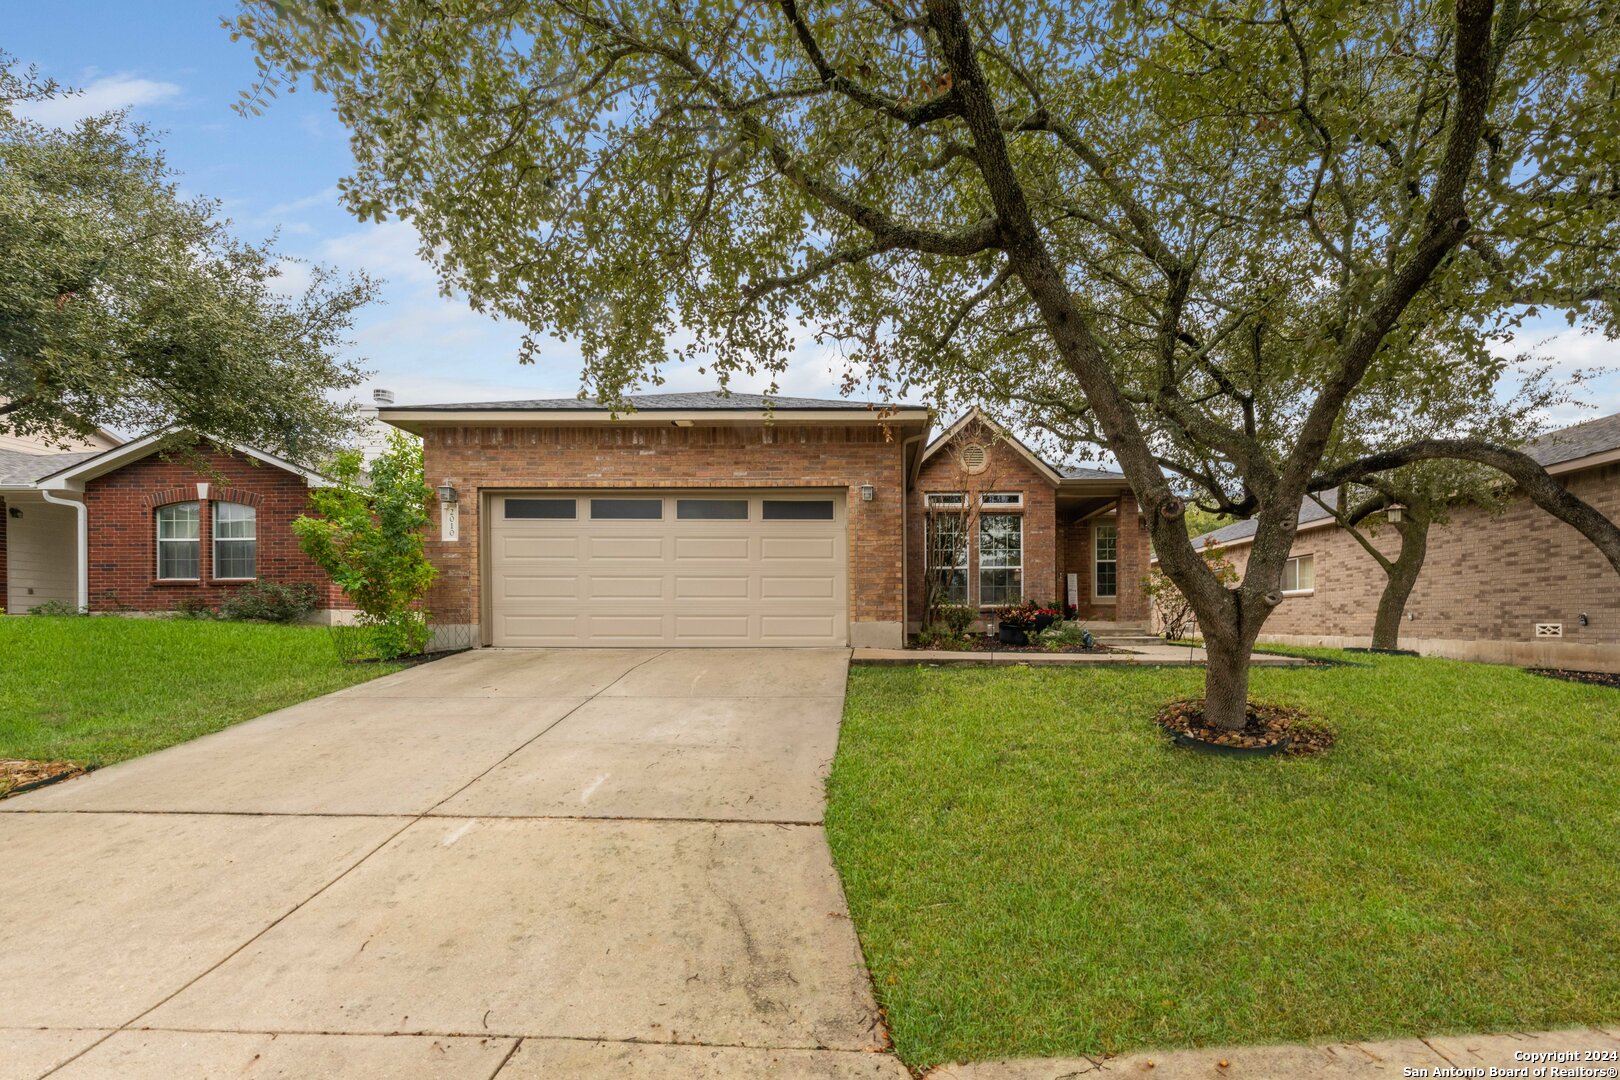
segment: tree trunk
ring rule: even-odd
[[[1205,635],[1204,642],[1206,661],[1204,717],[1206,721],[1227,730],[1238,730],[1245,726],[1247,718],[1249,662],[1253,642],[1245,643],[1242,636],[1235,640],[1227,639],[1225,635]]]
[[[1372,639],[1372,648],[1393,650],[1399,647],[1401,625],[1408,600],[1425,562],[1429,520],[1412,515],[1398,526],[1402,542],[1398,556],[1387,569],[1386,584],[1378,604]]]

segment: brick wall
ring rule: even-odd
[[[1576,645],[1620,645],[1620,579],[1590,541],[1523,498],[1515,498],[1499,517],[1471,507],[1455,511],[1448,524],[1433,526],[1424,567],[1406,608],[1416,618],[1403,622],[1402,638],[1474,641],[1531,642],[1537,622],[1562,622],[1564,643]],[[1314,556],[1315,593],[1286,598],[1264,626],[1264,634],[1275,635],[1370,639],[1377,603],[1384,585],[1384,572],[1347,532],[1331,527],[1303,531],[1296,539],[1292,553]],[[1614,520],[1620,520],[1620,464],[1566,476],[1568,489]],[[1380,550],[1392,554],[1399,544],[1392,527],[1374,539]],[[1230,550],[1230,557],[1241,573],[1247,563],[1247,546]],[[1580,627],[1577,616],[1587,613],[1591,625]]]
[[[7,558],[7,524],[9,520],[9,514],[5,498],[0,498],[0,614],[5,614],[6,600],[8,593]]]
[[[861,624],[887,624],[897,632],[902,620],[902,516],[905,476],[900,436],[877,425],[827,426],[797,425],[786,419],[772,425],[679,428],[647,425],[552,427],[447,426],[427,429],[423,439],[428,483],[434,487],[447,478],[459,491],[459,541],[441,542],[437,521],[429,532],[428,555],[440,573],[427,602],[437,624],[478,624],[482,617],[480,587],[480,493],[492,490],[564,488],[760,488],[783,487],[842,488],[846,493],[849,529],[850,618],[858,640]],[[874,501],[861,501],[859,487],[869,483],[875,487]]]
[[[160,455],[150,455],[87,483],[90,605],[93,611],[169,611],[186,602],[216,606],[244,583],[224,583],[213,578],[212,500],[254,505],[257,511],[256,580],[287,584],[308,583],[318,588],[322,608],[350,606],[325,573],[302,553],[289,524],[308,507],[308,488],[301,477],[235,454],[211,452],[204,456],[214,475]],[[166,503],[200,501],[201,577],[197,582],[158,581],[156,569],[156,509]],[[199,500],[198,483],[209,484],[208,497]]]

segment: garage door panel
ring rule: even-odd
[[[664,597],[665,579],[662,575],[636,576],[615,574],[604,575],[598,574],[585,577],[588,599],[625,599],[658,600]]]
[[[501,619],[497,628],[497,638],[503,630],[506,636],[513,639],[543,638],[558,640],[573,640],[580,632],[578,616],[572,615],[508,615]]]
[[[780,536],[764,536],[761,541],[761,553],[763,561],[833,560],[838,542],[832,537]]]
[[[835,632],[835,618],[831,615],[762,615],[760,634],[763,641],[778,642],[812,640],[822,640]]]
[[[749,616],[735,614],[731,615],[675,615],[675,634],[678,639],[689,644],[723,642],[728,643],[747,639],[749,635]]]
[[[575,536],[529,536],[507,533],[500,537],[499,554],[507,560],[576,560],[579,555],[579,538]]]
[[[530,575],[514,573],[503,576],[501,580],[502,596],[511,599],[546,598],[577,598],[580,581],[578,575]]]
[[[513,498],[525,500],[574,500],[580,507],[594,507],[593,498],[651,501],[663,512],[660,518],[607,517],[505,514],[498,495],[484,518],[488,532],[490,624],[494,645],[543,647],[594,645],[634,646],[841,645],[847,643],[847,538],[843,499],[832,498],[833,518],[784,516],[778,504],[793,501],[830,505],[826,493],[788,490],[723,492],[573,491],[524,493]],[[768,520],[762,510],[766,501],[779,508]],[[682,518],[678,508],[682,499],[695,500]],[[707,504],[724,500],[725,518]]]
[[[750,583],[753,579],[748,575],[676,575],[674,585],[674,597],[679,600],[732,599],[748,599],[750,595]]]
[[[594,560],[630,560],[661,561],[664,556],[664,538],[660,536],[624,536],[595,534],[587,536],[587,557]]]
[[[658,641],[665,637],[664,617],[660,615],[642,614],[620,614],[604,613],[586,616],[588,627],[587,632],[591,637],[603,640],[626,641],[632,639]]]
[[[677,536],[675,540],[675,556],[678,561],[701,560],[741,561],[749,558],[750,539],[745,535],[739,536]]]
[[[830,575],[802,576],[784,576],[765,574],[760,577],[761,598],[766,600],[803,598],[831,600],[837,595],[837,579]]]

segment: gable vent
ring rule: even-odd
[[[982,444],[972,443],[963,447],[960,452],[960,460],[965,470],[972,474],[983,472],[988,463],[988,452]]]
[[[1564,635],[1562,623],[1536,623],[1535,628],[1535,638],[1560,638]]]

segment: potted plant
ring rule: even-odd
[[[998,638],[1003,644],[1018,645],[1027,645],[1031,634],[1039,632],[1058,620],[1059,612],[1055,609],[1038,606],[1032,601],[1025,599],[1014,605],[1007,605],[997,610],[998,628]]]

